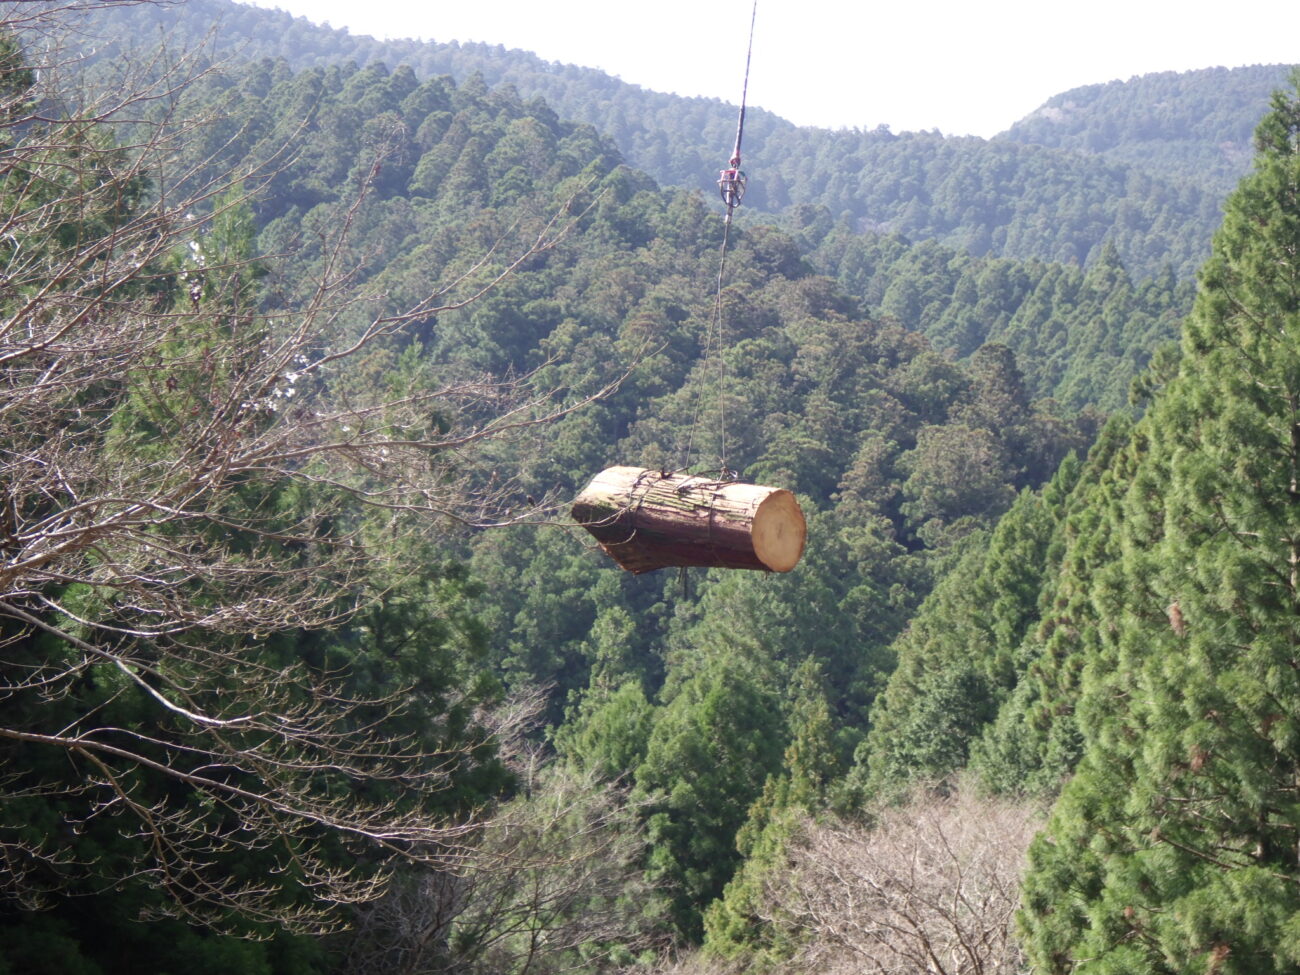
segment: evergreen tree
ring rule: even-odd
[[[790,741],[785,750],[782,774],[769,777],[758,800],[751,806],[747,821],[737,833],[736,846],[745,859],[733,879],[728,883],[722,896],[709,905],[704,916],[706,952],[721,957],[745,960],[747,971],[781,970],[795,947],[787,932],[761,918],[765,887],[786,878],[789,860],[788,846],[803,819],[824,811],[828,788],[839,772],[830,713],[819,665],[809,658],[795,672],[788,720]]]
[[[1300,870],[1296,856],[1300,806],[1300,363],[1300,74],[1291,91],[1274,96],[1273,110],[1257,130],[1257,166],[1229,202],[1185,337],[1182,367],[1143,423],[1149,448],[1127,488],[1116,526],[1119,561],[1097,573],[1091,597],[1099,615],[1100,645],[1084,673],[1078,716],[1086,747],[1079,771],[1062,796],[1046,834],[1033,845],[1023,917],[1035,961],[1046,972],[1251,973],[1294,972],[1300,964]]]
[[[701,911],[720,894],[740,861],[733,842],[752,802],[759,796],[768,777],[779,769],[787,731],[779,706],[748,666],[731,664],[713,653],[697,672],[673,689],[651,732],[644,761],[636,770],[636,793],[646,802],[648,834],[652,848],[648,866],[649,879],[666,886],[672,898],[671,912],[680,934],[697,942],[703,933]]]
[[[977,536],[932,592],[893,647],[899,662],[871,713],[872,728],[863,751],[870,769],[855,768],[851,777],[855,786],[865,783],[866,793],[893,792],[920,779],[941,779],[965,766],[970,745],[997,712],[998,708],[1024,675],[1015,651],[1034,620],[1039,593],[1050,570],[1049,544],[1080,475],[1080,465],[1072,454],[1040,495],[1024,491],[987,540]]]
[[[1044,555],[1046,565],[1037,599],[1037,616],[1002,663],[1013,670],[1010,693],[998,709],[997,717],[971,745],[970,763],[986,787],[998,792],[1054,795],[1079,759],[1080,745],[1076,716],[1080,676],[1085,662],[1096,647],[1101,629],[1092,586],[1100,568],[1111,564],[1116,553],[1112,513],[1146,440],[1131,439],[1132,421],[1121,415],[1108,422],[1068,497],[1054,497],[1050,488],[1043,497],[1054,510],[1055,527]],[[1013,572],[1023,571],[1012,562],[1005,566]]]

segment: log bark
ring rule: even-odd
[[[621,567],[636,574],[666,567],[701,566],[787,572],[800,560],[806,537],[806,522],[793,494],[784,489],[632,467],[612,467],[598,474],[573,502],[572,515]]]

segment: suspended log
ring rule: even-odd
[[[793,494],[784,489],[622,466],[601,471],[573,502],[572,515],[622,568],[635,574],[666,567],[699,566],[787,572],[799,562],[806,538],[806,522]]]

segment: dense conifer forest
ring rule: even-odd
[[[997,139],[799,129],[760,111],[751,114],[751,189],[732,229],[721,283],[722,211],[711,184],[734,129],[734,107],[647,92],[596,73],[489,46],[375,41],[221,1],[9,6],[0,31],[0,973],[479,973],[983,972],[1282,973],[1300,966],[1296,710],[1300,371],[1297,367],[1300,80],[1278,66],[1157,75],[1063,93]],[[569,502],[595,473],[616,463],[666,470],[735,467],[745,479],[795,491],[809,524],[806,554],[793,572],[621,572],[568,517]]]
[[[945,138],[940,133],[803,129],[757,107],[746,115],[746,158],[763,171],[746,199],[747,208],[773,213],[801,203],[823,208],[856,231],[898,232],[913,240],[934,239],[971,254],[1085,264],[1109,241],[1133,274],[1150,278],[1168,266],[1188,280],[1206,255],[1222,198],[1250,165],[1250,135],[1274,87],[1285,81],[1286,68],[1274,66],[1143,78],[1059,95],[999,139]],[[734,139],[735,107],[714,99],[685,98],[648,91],[593,70],[543,61],[530,53],[491,45],[377,40],[223,0],[189,0],[181,7],[151,5],[112,11],[92,24],[97,58],[122,59],[143,38],[161,38],[182,49],[204,46],[216,57],[283,59],[293,69],[344,64],[408,64],[420,79],[448,75],[460,84],[477,75],[491,89],[507,84],[525,100],[540,98],[562,118],[589,123],[614,141],[627,162],[664,185],[707,186],[716,178],[718,150]]]

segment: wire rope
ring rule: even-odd
[[[715,356],[718,364],[717,388],[718,436],[719,451],[718,462],[720,479],[727,480],[735,476],[728,468],[727,443],[725,336],[725,319],[722,299],[730,232],[734,210],[739,205],[744,186],[744,174],[739,170],[747,100],[748,79],[750,71],[757,4],[754,0],[751,12],[751,20],[734,149],[727,168],[719,180],[726,206],[712,318],[706,336],[704,357]],[[695,430],[698,424],[703,396],[698,396],[687,439],[682,466],[683,471],[689,467],[693,447]],[[723,185],[729,174],[731,186]]]

